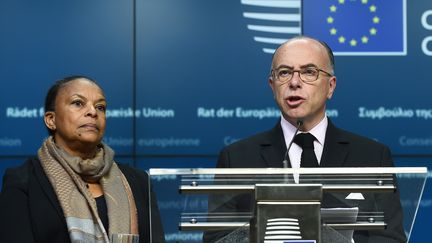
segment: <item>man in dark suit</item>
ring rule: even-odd
[[[244,168],[283,167],[284,159],[288,162],[285,166],[295,168],[316,166],[323,167],[393,167],[390,150],[384,145],[370,139],[356,135],[338,128],[326,117],[326,101],[332,97],[336,87],[336,77],[334,73],[334,59],[332,51],[325,43],[315,39],[301,36],[292,39],[282,44],[275,52],[273,56],[271,74],[268,81],[282,114],[280,122],[272,129],[229,145],[221,151],[217,164],[217,168]],[[385,221],[388,225],[387,230],[369,231],[357,231],[354,236],[355,242],[406,242],[402,224],[402,213],[398,192],[394,193],[371,195],[370,199],[374,199],[372,210],[384,211]],[[250,196],[239,196],[220,204],[211,201],[215,198],[210,198],[209,211],[228,212],[250,212],[252,208]],[[313,140],[314,163],[306,165],[303,159],[303,146],[295,139],[287,153],[287,148],[293,138],[297,133],[298,128],[300,133],[307,133]],[[226,233],[204,233],[204,242],[210,242]],[[298,183],[298,176],[294,178]]]

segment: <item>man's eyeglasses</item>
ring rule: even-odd
[[[291,80],[294,75],[295,72],[298,72],[301,80],[306,83],[311,83],[315,81],[319,78],[319,75],[320,71],[331,77],[332,76],[334,76],[328,72],[325,71],[316,67],[310,67],[302,68],[299,70],[295,70],[285,67],[281,67],[279,68],[271,71],[272,78],[281,83],[285,83]]]

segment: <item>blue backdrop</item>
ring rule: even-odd
[[[430,70],[432,66],[432,2],[428,0],[411,1],[405,0],[277,0],[138,0],[132,1],[100,0],[42,1],[20,0],[1,0],[0,5],[0,76],[2,88],[0,92],[0,176],[5,168],[19,164],[28,156],[34,155],[47,134],[42,121],[44,96],[49,86],[56,80],[68,75],[81,74],[95,78],[104,89],[108,100],[108,125],[105,141],[116,150],[117,159],[145,169],[152,167],[213,167],[219,150],[224,146],[237,140],[272,127],[280,116],[267,82],[272,52],[277,45],[290,37],[301,34],[313,36],[327,41],[336,53],[337,90],[328,107],[328,115],[338,126],[383,142],[391,147],[397,165],[411,166],[430,166],[432,141],[432,134],[429,129],[432,118],[432,103],[428,97],[432,89]],[[432,196],[430,190],[425,192],[412,240],[426,238],[426,215],[431,213]]]

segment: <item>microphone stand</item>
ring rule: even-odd
[[[284,168],[288,168],[288,154],[291,147],[294,141],[295,137],[297,134],[300,128],[303,124],[303,121],[301,120],[297,120],[297,126],[294,134],[290,142],[284,155],[284,160],[282,161],[283,167]],[[288,183],[289,179],[287,174],[284,174],[284,179],[285,183]]]

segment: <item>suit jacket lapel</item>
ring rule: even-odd
[[[134,199],[137,211],[138,226],[140,235],[140,243],[142,236],[145,242],[148,237],[148,233],[146,227],[152,223],[150,219],[149,220],[149,215],[148,200],[145,199],[144,196],[149,195],[148,190],[148,185],[142,183],[148,181],[148,178],[141,178],[134,174],[131,169],[126,166],[121,165],[123,164],[118,164],[118,166],[128,182],[132,192]],[[145,219],[145,221],[139,221]]]
[[[32,159],[31,161],[33,165],[34,170],[36,179],[44,192],[49,201],[60,217],[66,223],[62,208],[61,207],[56,194],[55,193],[53,187],[49,181],[49,180],[44,171],[38,159]]]
[[[342,167],[344,163],[349,150],[349,140],[343,136],[339,129],[335,127],[329,119],[328,123],[322,157],[320,164],[321,167]]]
[[[267,133],[268,136],[266,138],[261,144],[261,155],[265,163],[264,167],[278,168],[283,166],[282,163],[286,149],[286,145],[284,139],[283,132],[279,121],[274,128]],[[289,157],[288,160],[289,162]]]

